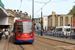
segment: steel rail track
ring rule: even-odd
[[[31,46],[33,46],[40,50],[42,50],[40,48],[34,45]]]
[[[40,48],[32,44],[32,46],[33,46],[39,50],[42,50]],[[25,50],[23,46],[20,44],[18,45],[23,49],[21,50]]]
[[[47,44],[53,46],[57,46],[43,41],[42,41],[34,39],[37,41]],[[67,49],[60,47],[58,47],[62,49],[67,50]]]
[[[25,50],[20,44],[18,45],[23,49],[21,50]]]

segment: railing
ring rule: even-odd
[[[65,36],[64,33],[65,32],[54,32],[48,31],[44,32],[43,30],[43,35],[55,37],[60,38],[72,39],[75,39],[75,34],[70,33],[68,36],[67,31]],[[41,32],[39,31],[35,31],[39,36]]]
[[[0,5],[4,10],[4,5],[1,0],[0,1]]]

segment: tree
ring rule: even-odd
[[[75,5],[74,5],[70,12],[72,13],[73,17],[75,17]]]

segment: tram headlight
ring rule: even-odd
[[[19,33],[17,36],[21,36]]]
[[[30,35],[33,36],[33,34]]]

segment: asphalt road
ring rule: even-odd
[[[15,44],[13,42],[13,36],[11,36],[8,43],[8,50],[75,50],[75,45],[64,43],[55,41],[42,38],[36,37],[35,38],[34,43],[27,43]]]

